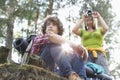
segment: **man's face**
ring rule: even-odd
[[[58,34],[58,27],[55,23],[51,22],[47,22],[46,27],[46,32],[55,32],[53,33]]]

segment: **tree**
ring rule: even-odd
[[[38,18],[39,13],[36,11],[39,11],[36,5],[38,5],[37,2],[34,2],[30,0],[25,1],[25,3],[21,2],[19,2],[16,0],[1,0],[0,5],[1,16],[0,19],[2,24],[0,26],[1,26],[0,29],[1,30],[3,29],[3,32],[4,30],[3,28],[5,28],[6,29],[5,32],[7,34],[3,34],[2,31],[0,35],[5,38],[5,43],[6,47],[10,49],[11,52],[12,48],[13,38],[13,33],[14,23],[17,17],[18,18],[21,20],[25,19],[28,20],[28,25],[32,24],[31,23],[31,21],[34,21],[35,22]],[[10,51],[10,55],[11,57],[11,53]],[[4,27],[8,27],[6,28]],[[34,6],[31,6],[32,5]]]

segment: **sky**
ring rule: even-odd
[[[110,66],[110,68],[111,70],[115,68],[115,66],[117,66],[116,62],[117,63],[119,63],[120,65],[120,57],[119,59],[120,55],[120,44],[116,44],[117,45],[117,49],[116,47],[112,52],[111,57],[113,57],[113,59],[114,59],[116,63],[112,63]],[[120,9],[119,4],[120,6],[120,0],[112,0],[111,5],[112,3],[112,10],[116,15],[116,17],[114,19],[115,22],[120,21]],[[115,39],[120,40],[120,39],[118,39],[119,37],[117,36],[120,36],[119,29],[117,32],[116,30],[116,35],[112,38],[117,37]],[[120,79],[116,79],[116,80],[120,80]],[[119,43],[120,43],[120,41],[118,41]],[[113,78],[113,80],[114,80],[114,79]]]
[[[112,9],[114,13],[115,11],[116,16],[114,20],[117,21],[119,20],[120,22],[120,10],[119,6],[120,4],[120,0],[112,0],[112,5],[113,9]],[[116,61],[118,61],[120,63],[119,57],[120,55],[119,51],[120,53],[120,45],[119,44],[115,44],[118,45],[119,49],[117,50],[116,48],[116,55],[114,55]],[[113,37],[117,36],[115,37],[118,38],[118,36],[120,36],[119,30],[115,32],[118,33]],[[120,39],[118,39],[116,39],[118,40]],[[120,42],[120,41],[119,41],[119,42]]]
[[[112,0],[111,5],[112,3],[112,6],[113,10],[112,8],[113,12],[115,12],[116,16],[116,18],[115,16],[116,20],[120,20],[120,6],[119,8],[120,4],[120,0]]]

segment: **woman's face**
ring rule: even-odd
[[[93,24],[93,17],[91,16],[85,16],[85,23],[88,24]]]
[[[52,22],[47,22],[46,27],[46,32],[55,32],[53,33],[58,34],[58,26]]]

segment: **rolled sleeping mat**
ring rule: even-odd
[[[25,39],[21,38],[16,39],[13,43],[13,44],[15,48],[16,50],[17,48],[17,51],[23,55],[25,52],[28,45],[28,43]]]

